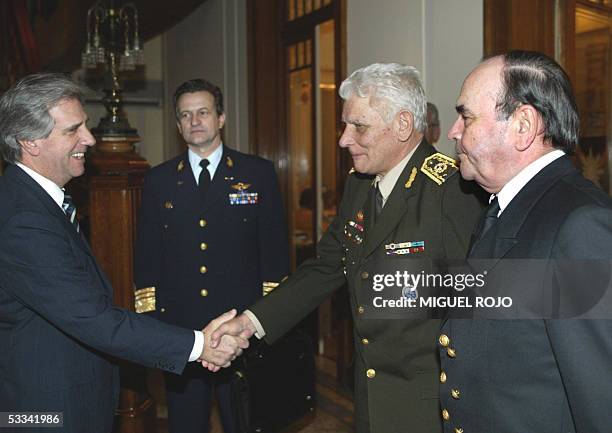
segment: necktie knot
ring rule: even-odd
[[[75,206],[71,196],[68,194],[64,194],[64,199],[62,205],[63,210],[70,222],[75,228],[78,233],[80,229],[76,213],[76,206]]]
[[[500,206],[496,195],[493,200],[492,200],[487,208],[485,215],[486,218],[493,218],[497,219],[500,210]]]
[[[202,159],[199,164],[202,169],[207,169],[207,168],[210,163],[211,162],[207,159]]]

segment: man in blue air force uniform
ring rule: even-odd
[[[152,169],[145,178],[135,255],[136,311],[143,313],[151,313],[165,322],[185,326],[192,324],[197,327],[231,308],[241,311],[277,285],[288,272],[288,253],[286,223],[277,179],[272,162],[235,151],[222,144],[220,132],[225,122],[222,93],[218,87],[204,80],[194,79],[180,85],[173,97],[178,129],[188,146],[187,152]],[[230,372],[211,373],[200,368],[187,368],[181,377],[165,376],[169,416],[170,433],[207,432],[213,384],[216,389],[224,432],[231,433],[235,431],[230,402],[229,384]]]

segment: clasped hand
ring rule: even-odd
[[[249,347],[248,337],[244,338],[239,335],[226,334],[217,340],[214,345],[211,342],[211,334],[216,330],[224,323],[233,319],[238,312],[234,309],[225,313],[213,320],[202,330],[204,337],[204,345],[202,353],[197,361],[203,362],[202,365],[212,371],[217,371],[221,368],[228,367],[234,359],[242,354],[243,350]]]
[[[254,334],[255,329],[249,318],[243,314],[236,316],[236,310],[230,310],[210,322],[202,331],[204,335],[204,349],[202,354],[199,359],[203,366],[211,371],[215,372],[222,368],[228,367],[234,359],[242,354],[243,350],[249,347],[248,339]]]

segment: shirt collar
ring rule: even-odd
[[[377,184],[383,198],[383,205],[385,204],[395,185],[401,174],[411,158],[419,146],[420,144],[413,149],[395,166],[386,174],[383,176],[377,175],[375,181]]]
[[[222,158],[223,152],[223,145],[222,143],[206,158],[210,162],[207,168],[209,172],[212,180],[220,162]],[[195,179],[198,180],[202,169],[200,165],[200,161],[205,158],[201,157],[190,148],[188,150],[188,156],[189,160]]]
[[[548,165],[557,159],[565,155],[565,152],[559,149],[556,149],[547,153],[531,163],[522,170],[505,185],[504,186],[497,195],[500,208],[500,211],[498,215],[500,215],[513,199],[529,181]],[[492,200],[495,195],[491,195],[490,201]]]
[[[45,190],[51,197],[56,204],[61,208],[63,203],[65,191],[52,181],[38,173],[32,169],[19,162],[15,163],[19,167],[27,174]]]

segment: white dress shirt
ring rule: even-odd
[[[556,149],[542,156],[524,168],[503,187],[497,195],[500,210],[498,216],[502,213],[512,200],[529,181],[534,177],[543,169],[557,159],[565,155],[565,152],[559,149]],[[496,195],[492,193],[489,202],[491,202]]]

